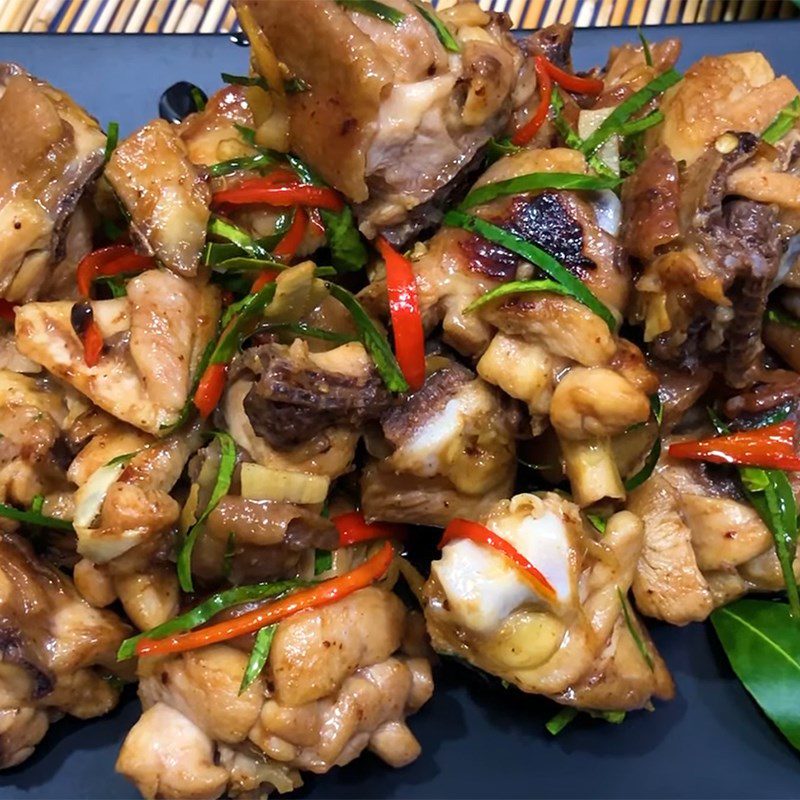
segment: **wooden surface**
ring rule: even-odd
[[[0,0],[0,31],[79,32],[215,33],[236,30],[236,18],[228,0]],[[518,27],[533,28],[552,23],[573,21],[579,27],[711,22],[787,18],[800,15],[796,0],[481,0],[482,6],[508,12]],[[444,4],[452,0],[438,0]]]

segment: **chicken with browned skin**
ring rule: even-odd
[[[397,597],[383,589],[375,587],[362,590],[332,605],[299,613],[278,625],[265,674],[243,691],[239,691],[248,655],[234,644],[213,646],[175,656],[140,660],[140,695],[145,711],[124,742],[116,768],[134,781],[145,797],[176,796],[220,797],[226,790],[235,795],[245,790],[284,792],[301,785],[300,771],[307,770],[319,774],[352,761],[368,748],[393,767],[400,767],[417,758],[420,748],[405,720],[432,696],[432,679],[424,645],[419,642],[419,627]]]
[[[209,188],[189,159],[186,146],[173,127],[163,120],[156,120],[145,126],[117,146],[105,169],[104,175],[130,217],[131,232],[146,254],[155,256],[159,263],[178,275],[189,277],[197,275],[210,214],[209,207],[211,197]]]
[[[460,44],[460,53],[449,53],[416,7],[407,0],[392,0],[391,6],[404,16],[395,27],[330,0],[307,0],[300,4],[279,0],[240,3],[260,28],[277,56],[308,89],[285,97],[289,120],[289,147],[312,165],[326,180],[352,200],[363,232],[371,238],[381,231],[398,245],[433,227],[442,219],[441,207],[458,184],[463,170],[480,169],[482,148],[491,137],[503,131],[515,104],[523,101],[515,95],[523,55],[509,34],[506,16],[484,12],[471,2],[444,14]]]
[[[515,444],[517,413],[509,401],[493,387],[457,363],[443,361],[427,379],[422,388],[382,416],[380,436],[369,437],[368,444],[374,458],[365,466],[361,479],[362,510],[368,519],[444,526],[454,517],[475,515],[510,493],[516,469]]]
[[[578,506],[552,493],[542,495],[522,494],[499,502],[478,518],[481,524],[509,543],[535,566],[553,594],[545,593],[533,580],[495,550],[467,539],[456,539],[445,544],[440,558],[432,563],[431,576],[425,587],[425,615],[434,648],[440,653],[457,656],[529,693],[543,694],[565,705],[602,710],[629,710],[647,706],[653,697],[669,700],[675,691],[668,670],[634,613],[623,609],[644,541],[642,521],[627,511],[610,517],[601,539],[582,518]]]
[[[201,356],[207,344],[215,334],[219,312],[219,292],[213,285],[199,286],[164,270],[150,270],[128,281],[126,297],[92,302],[85,304],[105,341],[104,350],[97,364],[91,367],[85,363],[83,344],[73,325],[73,302],[26,303],[16,314],[16,339],[19,351],[84,394],[95,404],[121,420],[148,433],[158,435],[180,418]]]
[[[627,507],[644,521],[644,544],[633,583],[637,607],[645,614],[679,625],[706,619],[714,609],[750,592],[779,591],[784,584],[772,533],[742,492],[729,468],[678,460],[663,456],[650,479],[630,495]],[[800,573],[796,559],[794,571]]]
[[[36,298],[50,278],[51,272],[63,256],[72,216],[79,202],[102,168],[106,138],[96,121],[65,94],[13,64],[0,64],[0,172],[0,297],[16,302],[25,302]]]
[[[66,713],[84,720],[104,714],[118,704],[119,688],[113,677],[127,671],[116,664],[116,650],[130,630],[114,612],[95,610],[81,599],[68,577],[37,558],[28,542],[16,534],[2,533],[0,537],[0,768],[14,766],[28,758],[51,724]]]

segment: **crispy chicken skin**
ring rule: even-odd
[[[115,657],[117,648],[130,630],[114,612],[94,609],[82,600],[68,577],[38,559],[27,541],[16,534],[0,533],[0,768],[14,766],[29,757],[53,721],[67,713],[85,720],[106,713],[116,705],[120,691],[109,678],[119,671]]]
[[[232,645],[217,645],[167,658],[142,659],[139,664],[140,694],[145,711],[124,742],[116,768],[134,781],[144,796],[220,797],[226,790],[235,796],[249,790],[284,792],[301,784],[300,770],[322,773],[351,761],[368,748],[393,767],[404,766],[419,755],[419,745],[404,720],[426,702],[432,693],[431,668],[419,639],[420,627],[395,595],[373,586],[323,608],[301,612],[279,625],[271,648],[267,672],[242,693],[239,689],[248,654]]]

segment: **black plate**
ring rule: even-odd
[[[654,713],[633,713],[621,726],[581,719],[555,739],[542,728],[555,706],[487,683],[462,668],[447,664],[438,670],[436,695],[410,722],[424,749],[421,758],[407,769],[392,771],[370,755],[320,778],[310,777],[296,796],[319,798],[481,798],[485,797],[596,798],[790,798],[800,796],[800,759],[763,717],[734,678],[708,626],[694,625],[681,630],[654,624],[654,636],[675,677],[679,693],[671,704],[659,704]],[[225,37],[179,36],[66,36],[4,35],[0,37],[0,60],[14,60],[69,92],[102,121],[120,120],[123,133],[155,116],[159,95],[168,85],[187,79],[210,91],[219,85],[219,72],[246,70],[246,50],[232,46]],[[133,698],[109,717],[88,723],[65,721],[55,724],[32,758],[22,766],[0,776],[0,798],[136,798],[136,790],[113,771],[119,743],[138,715],[138,704]],[[705,54],[755,49],[765,52],[775,68],[800,82],[800,21],[646,28],[650,40],[677,34],[684,40],[683,66]],[[574,52],[578,67],[604,62],[610,46],[636,39],[632,29],[577,31]]]

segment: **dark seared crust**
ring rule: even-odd
[[[650,153],[624,185],[622,194],[623,206],[623,245],[630,256],[646,261],[653,258],[658,248],[668,244],[680,236],[679,209],[680,197],[678,165],[666,147],[662,146]]]
[[[403,405],[392,408],[384,414],[381,420],[384,434],[393,445],[398,446],[431,417],[437,414],[456,393],[463,386],[475,378],[467,368],[454,364],[437,371],[427,378],[422,388],[410,396]]]
[[[521,42],[522,48],[528,56],[542,55],[559,68],[572,72],[571,49],[575,25],[571,24],[554,24],[540,30]]]
[[[497,225],[545,250],[577,276],[584,279],[596,265],[584,255],[584,232],[582,226],[572,215],[563,193],[555,191],[545,191],[535,196],[521,196],[514,199],[509,205],[505,214],[489,220]],[[472,235],[460,243],[469,261],[470,269],[496,279],[506,281],[514,278],[520,258],[510,251],[479,236]]]
[[[391,403],[391,398],[376,371],[372,371],[366,379],[315,369],[306,364],[297,364],[275,345],[265,344],[247,351],[245,363],[259,378],[245,397],[244,408],[256,434],[278,449],[287,449],[310,439],[332,425],[347,424],[359,427],[372,420],[378,419]]]
[[[727,383],[737,389],[753,384],[761,364],[763,348],[761,339],[762,321],[771,284],[777,273],[782,251],[775,234],[777,211],[760,203],[726,197],[728,176],[752,158],[758,146],[759,139],[750,133],[737,133],[737,148],[724,156],[712,148],[688,169],[681,181],[680,216],[682,236],[677,245],[693,250],[714,270],[727,297],[731,300],[733,315],[720,329],[717,306],[699,296],[695,298],[690,321],[682,332],[674,330],[657,338],[651,346],[654,357],[693,371],[713,359],[723,373]]]
[[[381,229],[381,235],[398,249],[405,249],[412,241],[422,238],[436,230],[440,226],[447,209],[459,203],[465,197],[473,183],[486,167],[486,148],[482,146],[465,167],[464,167],[446,184],[437,190],[429,200],[410,210],[406,219],[401,224]]]

